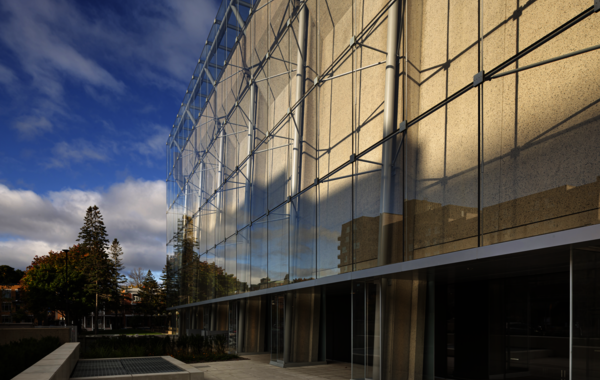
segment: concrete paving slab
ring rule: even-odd
[[[247,360],[201,363],[192,363],[191,366],[201,369],[204,373],[204,380],[232,380],[242,379],[246,380],[263,379],[280,379],[284,380],[297,379],[333,380],[338,379],[351,379],[351,370],[350,363],[333,363],[322,365],[303,367],[282,368],[275,366],[269,364],[270,358],[270,354],[241,356]]]

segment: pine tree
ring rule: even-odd
[[[91,259],[87,261],[91,264],[86,268],[90,281],[88,287],[90,292],[96,295],[94,326],[95,335],[98,333],[98,327],[99,315],[98,311],[99,305],[99,296],[105,299],[111,292],[110,282],[111,264],[107,253],[108,237],[101,213],[98,207],[96,205],[88,207],[84,220],[84,224],[81,228],[77,241],[81,241],[82,248],[86,250]]]
[[[157,314],[159,310],[160,300],[159,298],[160,288],[150,269],[148,271],[138,294],[141,299],[141,309],[144,315],[150,316],[150,327],[152,327],[152,315]]]
[[[126,277],[122,273],[124,266],[122,262],[123,251],[118,240],[115,237],[108,251],[111,262],[111,286],[112,290],[111,299],[111,309],[115,311],[115,316],[118,318],[119,311],[122,311],[123,303],[123,295],[120,288],[127,282]]]
[[[167,307],[175,306],[176,302],[173,296],[175,289],[175,279],[173,278],[173,274],[172,265],[168,257],[162,271],[160,279],[161,283],[160,288],[160,313],[165,313]]]

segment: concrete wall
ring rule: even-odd
[[[80,343],[66,343],[44,358],[14,378],[14,380],[30,380],[34,379],[39,380],[68,380],[79,358]]]
[[[31,338],[38,339],[49,336],[55,336],[59,338],[61,343],[66,343],[71,342],[71,328],[23,328],[7,329],[0,329],[0,345],[7,344],[12,341],[17,341],[21,339],[27,339]]]

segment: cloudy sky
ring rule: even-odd
[[[0,191],[0,263],[24,270],[34,256],[74,245],[88,205],[98,205],[104,217],[110,239],[119,238],[125,251],[124,262],[128,270],[139,267],[159,272],[165,261],[165,142],[220,2],[216,0],[129,1],[3,0],[0,4]]]

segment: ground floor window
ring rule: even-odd
[[[590,243],[515,254],[371,278],[297,289],[278,293],[187,308],[171,314],[172,324],[187,332],[227,336],[229,352],[269,354],[271,364],[281,367],[341,363],[339,376],[356,379],[407,379],[503,380],[510,379],[535,380],[600,380],[600,247]]]

